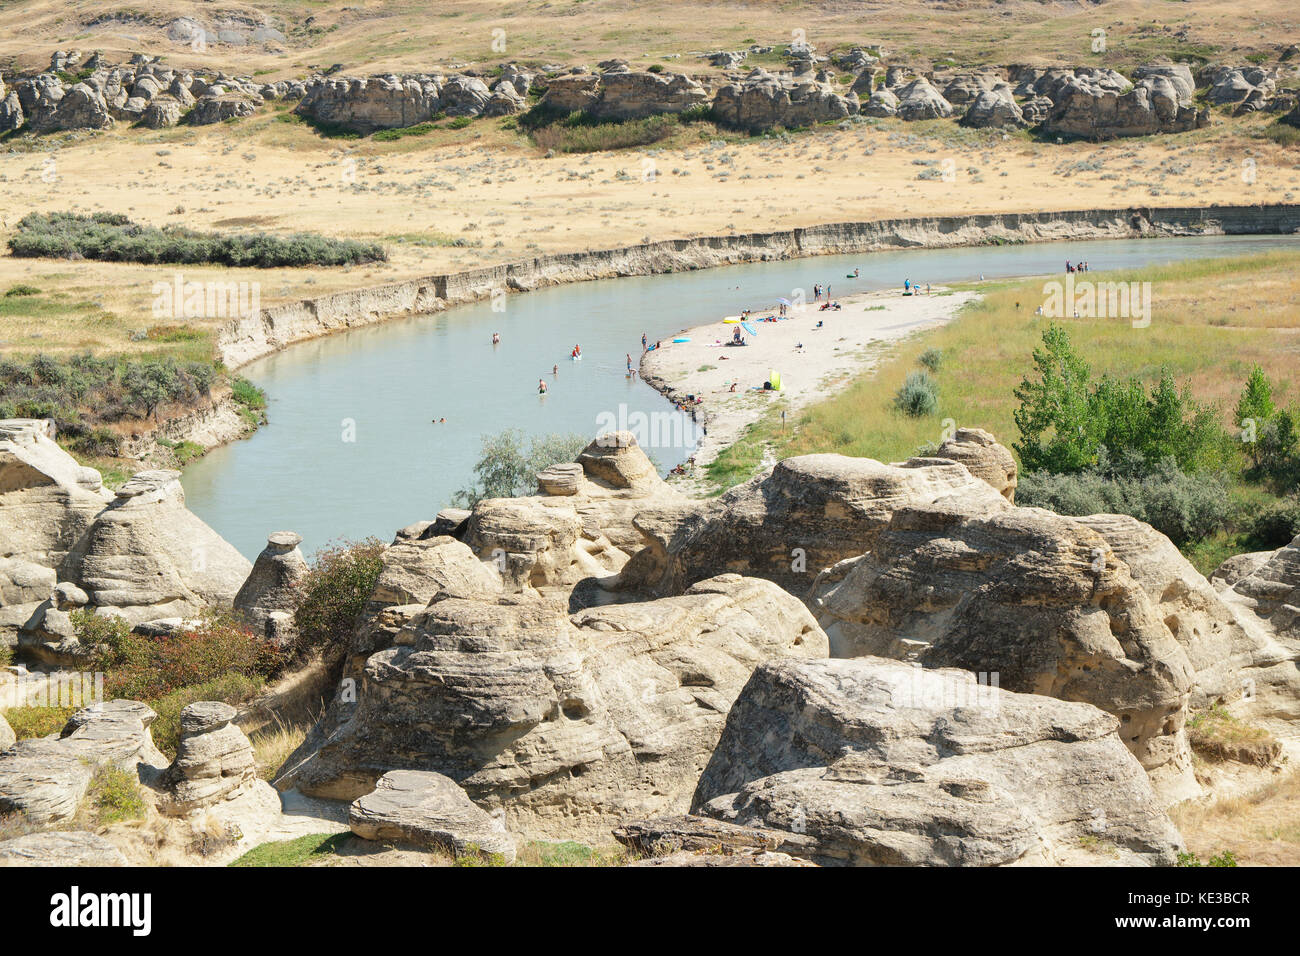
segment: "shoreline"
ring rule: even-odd
[[[342,331],[405,317],[439,313],[455,306],[567,283],[697,270],[744,263],[883,251],[1039,242],[1230,235],[1274,235],[1300,233],[1300,203],[1223,206],[1133,207],[1066,211],[959,215],[833,223],[769,232],[667,240],[607,249],[557,254],[324,295],[262,309],[258,315],[230,321],[216,333],[217,358],[232,371],[296,343]]]
[[[693,455],[697,469],[707,465],[776,406],[794,414],[850,384],[859,376],[876,368],[891,346],[915,334],[952,322],[961,308],[980,297],[976,291],[955,292],[944,286],[933,286],[929,295],[904,296],[898,289],[878,290],[834,298],[842,308],[823,311],[811,304],[783,321],[758,322],[769,310],[757,309],[749,323],[759,334],[742,333],[747,343],[743,348],[724,345],[739,326],[718,321],[682,330],[679,334],[692,340],[685,343],[664,342],[662,347],[642,353],[640,368],[642,380],[675,404],[687,404],[705,430]],[[781,375],[781,391],[761,390],[773,370]]]

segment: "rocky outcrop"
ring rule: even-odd
[[[575,613],[536,594],[510,595],[496,601],[455,598],[435,601],[400,628],[392,647],[369,656],[351,704],[339,699],[280,773],[275,785],[320,796],[354,799],[371,791],[382,774],[398,769],[436,770],[460,784],[479,807],[504,810],[511,830],[568,838],[603,835],[622,818],[684,811],[699,772],[711,753],[731,703],[756,663],[772,658],[825,656],[827,642],[804,605],[767,581],[725,575],[700,583],[678,597],[589,608]]]
[[[1011,451],[999,443],[991,433],[979,428],[962,427],[957,429],[952,436],[944,440],[936,451],[933,457],[959,462],[975,477],[986,482],[1010,502],[1014,502],[1014,495],[1018,482],[1018,466]]]
[[[3,713],[0,713],[0,751],[6,750],[16,742],[16,737],[15,733],[4,717]]]
[[[863,114],[872,117],[885,118],[897,115],[899,104],[898,96],[890,89],[880,89],[872,93],[866,105],[860,109]]]
[[[601,120],[620,121],[639,119],[658,114],[675,114],[708,104],[708,95],[700,84],[686,75],[678,73],[654,73],[619,69],[605,72],[600,78],[598,99],[589,109],[593,116]]]
[[[188,125],[211,125],[252,115],[261,105],[260,99],[239,93],[226,93],[219,95],[208,94],[199,98],[194,106],[184,118]]]
[[[171,96],[159,96],[151,101],[141,115],[140,121],[143,126],[152,129],[158,129],[174,127],[180,122],[184,111],[182,104],[175,98]]]
[[[158,804],[159,811],[167,815],[182,816],[235,798],[249,789],[257,778],[252,746],[244,732],[230,722],[236,717],[236,708],[221,702],[197,702],[186,706],[180,713],[180,737],[176,757],[163,774],[160,783],[164,795]]]
[[[473,803],[462,788],[441,773],[400,770],[384,774],[378,781],[374,791],[354,801],[349,810],[349,822],[352,832],[363,839],[400,842],[445,851],[456,857],[479,854],[498,856],[506,863],[515,862],[516,845],[501,823]]]
[[[626,584],[660,593],[677,593],[694,582],[725,570],[774,580],[792,594],[806,595],[820,570],[870,551],[898,508],[942,505],[967,514],[993,514],[1010,507],[1000,493],[959,464],[923,458],[900,468],[870,460],[823,454],[785,459],[771,471],[710,501],[647,510],[637,516],[635,525],[646,537],[646,546],[623,571]]]
[[[873,655],[917,661],[929,667],[955,667],[988,675],[1005,689],[1091,703],[1121,719],[1121,736],[1171,798],[1196,793],[1184,725],[1194,671],[1185,650],[1170,633],[1154,603],[1100,534],[1081,523],[1040,509],[1017,508],[971,517],[959,503],[900,507],[866,553],[823,574],[815,587],[814,606],[836,657]]]
[[[186,508],[178,471],[142,471],[120,487],[73,548],[59,571],[61,579],[73,581],[83,588],[99,613],[117,615],[134,624],[160,618],[194,616],[209,606],[228,607],[251,571],[249,562]]]
[[[48,831],[29,834],[0,842],[0,868],[9,867],[118,867],[128,865],[128,861],[118,848],[101,836],[85,831]]]
[[[1091,139],[1103,139],[1185,131],[1205,126],[1209,114],[1198,110],[1171,79],[1158,75],[1151,75],[1139,81],[1133,88],[1119,92],[1086,76],[1074,76],[1052,95],[1054,106],[1044,128],[1051,133]]]
[[[1087,862],[1086,844],[1104,843],[1121,863],[1171,866],[1183,845],[1142,769],[1117,736],[1118,719],[1089,705],[975,686],[970,674],[922,669],[898,662],[868,659],[772,662],[758,667],[729,713],[723,735],[696,789],[691,812],[776,834],[779,849],[829,865],[995,865]]]
[[[1274,72],[1261,67],[1236,67],[1222,66],[1210,70],[1205,77],[1209,86],[1207,97],[1211,104],[1217,106],[1243,106],[1248,103],[1252,104],[1250,109],[1262,108],[1276,92],[1276,76]]]
[[[310,570],[298,546],[302,536],[292,531],[277,531],[268,536],[267,546],[258,556],[249,575],[233,599],[233,607],[255,628],[279,646],[288,646],[296,639],[297,633],[293,618],[301,598],[299,588]]]
[[[142,768],[159,769],[167,763],[153,743],[149,727],[157,715],[145,703],[117,700],[78,710],[58,736],[20,741],[0,755],[0,813],[23,813],[32,824],[58,823],[73,818],[97,770],[107,766],[117,766],[135,772]]]
[[[974,128],[1020,128],[1031,125],[1014,99],[1008,86],[1003,84],[991,89],[979,93],[960,121],[961,125]]]
[[[857,94],[840,95],[830,83],[811,76],[793,77],[787,74],[773,74],[759,68],[750,72],[743,80],[720,87],[713,100],[713,113],[718,122],[733,128],[758,131],[781,127],[796,127],[811,126],[827,121],[844,119],[860,112]]]
[[[897,117],[909,121],[950,117],[953,112],[952,105],[923,77],[919,77],[895,91],[899,101]]]

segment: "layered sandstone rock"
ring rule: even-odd
[[[792,77],[787,74],[772,74],[759,68],[752,71],[741,81],[724,86],[717,91],[713,101],[713,112],[718,121],[733,128],[760,131],[777,127],[793,127],[812,126],[826,121],[844,119],[859,112],[859,102],[856,94],[840,95],[831,84],[809,76]]]
[[[475,805],[455,782],[439,773],[399,770],[384,774],[378,781],[374,791],[354,801],[349,810],[349,823],[353,833],[366,840],[395,841],[446,851],[457,857],[479,853],[499,856],[508,864],[516,858],[515,843],[500,822]]]
[[[252,745],[242,731],[230,722],[236,717],[235,708],[222,702],[198,702],[186,706],[180,713],[180,738],[175,759],[165,771],[160,781],[164,796],[157,806],[161,813],[180,816],[236,798],[253,786],[257,777]]]
[[[1085,76],[1075,76],[1052,95],[1054,106],[1045,127],[1051,133],[1094,139],[1102,139],[1186,131],[1204,126],[1209,115],[1198,109],[1170,78],[1152,74],[1139,81],[1133,88],[1120,92],[1095,82]]]
[[[233,608],[259,631],[281,646],[290,644],[297,637],[293,616],[301,599],[299,588],[310,570],[298,546],[302,536],[292,531],[277,531],[268,536],[268,544],[258,556],[249,575],[233,599]]]
[[[1020,107],[1015,101],[1008,86],[1004,84],[979,93],[960,121],[961,125],[974,128],[1020,128],[1030,125]]]
[[[599,74],[580,74],[557,77],[552,80],[542,104],[559,112],[584,111],[601,120],[620,121],[639,119],[658,114],[674,114],[708,104],[708,94],[700,84],[684,74],[667,72],[661,73],[632,71],[622,64]]]
[[[771,579],[793,594],[806,595],[819,571],[872,549],[876,535],[887,526],[894,511],[900,507],[942,503],[968,514],[992,514],[1011,506],[989,483],[975,478],[962,464],[921,458],[903,468],[839,455],[820,454],[785,459],[769,472],[710,501],[647,509],[636,517],[636,525],[646,537],[647,545],[623,571],[627,584],[660,593],[676,593],[693,582],[726,570]]]
[[[923,77],[919,77],[895,91],[899,100],[897,114],[899,118],[906,120],[918,120],[950,117],[953,112],[952,105]]]
[[[48,831],[29,834],[0,842],[0,867],[118,867],[128,865],[128,861],[118,848],[101,836],[85,831]]]
[[[393,647],[370,655],[351,704],[341,696],[282,771],[276,786],[334,798],[354,799],[369,792],[382,775],[397,768],[435,771],[454,779],[481,808],[503,808],[511,830],[569,838],[604,834],[623,816],[681,812],[716,741],[729,706],[756,664],[772,658],[825,656],[827,642],[804,605],[769,582],[724,574],[670,599],[595,607],[574,614],[539,595],[525,593],[491,601],[453,598],[433,602],[397,631]]]
[[[0,813],[20,812],[35,824],[57,823],[74,817],[96,771],[105,766],[116,766],[135,772],[161,769],[167,762],[154,745],[149,728],[157,715],[145,704],[132,701],[116,700],[78,710],[58,736],[20,741],[0,754]]]
[[[927,670],[892,661],[868,659],[774,662],[759,666],[731,710],[723,734],[695,793],[692,812],[774,834],[781,850],[831,865],[995,865],[1087,862],[1083,843],[1104,842],[1122,863],[1172,865],[1183,845],[1142,769],[1117,736],[1117,719],[1089,705],[975,686],[967,673]]]
[[[962,427],[956,430],[952,436],[944,440],[936,451],[934,457],[959,462],[975,477],[989,484],[1009,501],[1013,502],[1018,480],[1018,467],[1012,452],[997,441],[992,434],[982,429]]]

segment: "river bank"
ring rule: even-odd
[[[744,429],[777,407],[792,415],[815,401],[828,397],[857,377],[874,369],[895,341],[949,321],[978,294],[933,287],[928,294],[906,296],[895,290],[834,297],[841,309],[822,311],[817,303],[774,323],[758,321],[771,313],[772,303],[759,304],[748,323],[758,334],[742,330],[745,347],[728,347],[737,326],[721,320],[681,331],[687,342],[666,341],[641,356],[640,371],[643,380],[675,403],[689,408],[705,430],[694,452],[695,465],[702,468],[742,435]],[[764,390],[774,372],[780,376],[780,390]]]

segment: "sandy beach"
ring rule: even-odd
[[[706,430],[695,455],[696,466],[705,465],[776,404],[787,412],[792,426],[795,412],[847,385],[854,377],[875,367],[892,343],[921,330],[952,320],[959,308],[976,297],[974,292],[954,292],[935,285],[929,294],[906,296],[898,289],[835,298],[842,308],[823,311],[814,303],[778,322],[758,321],[773,312],[756,305],[749,323],[759,334],[742,333],[747,343],[743,348],[726,346],[739,326],[721,321],[684,330],[679,335],[691,340],[679,344],[666,337],[659,348],[643,353],[640,369],[643,379],[675,402],[691,404]],[[762,389],[774,371],[780,375],[781,391]]]

